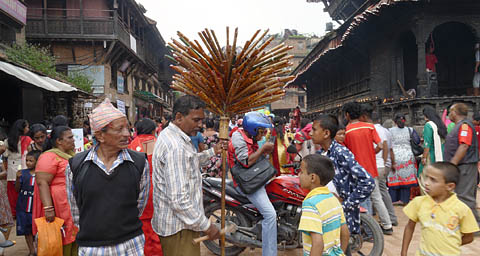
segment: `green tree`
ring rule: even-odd
[[[72,84],[76,87],[87,92],[91,92],[93,82],[90,78],[83,74],[75,72],[72,72],[67,75],[57,72],[55,66],[55,57],[50,52],[48,48],[32,44],[24,44],[22,45],[16,45],[6,50],[7,57],[11,62],[24,64],[36,71],[53,78],[62,79]]]

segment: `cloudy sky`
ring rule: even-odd
[[[328,14],[323,11],[323,3],[308,3],[304,0],[186,0],[136,0],[147,9],[147,16],[157,21],[157,26],[166,42],[170,42],[172,38],[178,38],[175,32],[180,31],[191,39],[196,38],[197,32],[207,28],[215,30],[221,43],[225,41],[225,29],[228,25],[233,32],[235,27],[239,27],[239,39],[242,44],[251,37],[257,29],[270,29],[270,34],[281,33],[285,28],[296,29],[299,33],[314,34],[320,36],[325,33],[325,23],[330,21]]]

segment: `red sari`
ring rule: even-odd
[[[147,204],[140,218],[142,222],[142,229],[145,235],[145,239],[144,254],[147,256],[159,255],[163,255],[162,249],[158,235],[154,232],[152,227],[151,222],[153,215],[154,210],[153,205],[153,197],[152,174],[152,154],[147,154],[147,157],[150,169],[150,187],[148,199]],[[147,153],[144,148],[148,145],[153,148],[156,139],[154,135],[144,134],[136,136],[134,140],[130,143],[128,148],[135,151]]]

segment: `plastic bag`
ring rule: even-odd
[[[63,219],[57,218],[52,222],[47,222],[45,217],[41,217],[34,220],[37,226],[38,234],[38,243],[37,256],[63,256],[62,232],[61,231],[64,221]]]

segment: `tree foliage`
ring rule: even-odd
[[[21,45],[16,45],[6,50],[7,57],[11,62],[25,64],[34,70],[52,78],[58,78],[66,81],[72,84],[76,87],[87,92],[91,92],[93,82],[90,78],[83,74],[75,72],[72,72],[67,75],[57,72],[55,66],[55,57],[50,52],[48,48],[32,44],[25,44]]]

